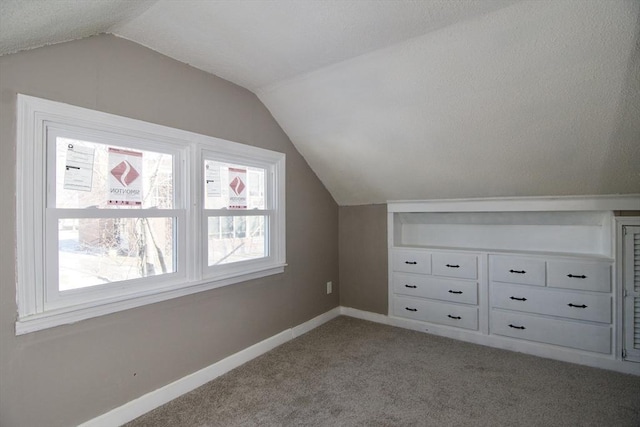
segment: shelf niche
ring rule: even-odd
[[[393,212],[393,246],[398,247],[458,249],[489,251],[533,253],[591,256],[598,258],[612,258],[612,237],[613,211],[516,211],[464,212]]]

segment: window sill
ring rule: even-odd
[[[155,291],[134,297],[130,296],[123,300],[106,302],[96,302],[93,306],[80,308],[74,307],[49,311],[21,318],[16,321],[15,331],[16,335],[21,335],[58,326],[75,323],[79,321],[159,302],[221,287],[237,283],[283,273],[286,264],[280,264],[265,269],[249,272],[232,277],[220,279],[206,279],[178,288],[159,292]]]

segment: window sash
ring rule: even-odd
[[[252,210],[248,211],[238,210],[206,210],[201,224],[203,232],[207,237],[203,240],[201,257],[203,276],[209,278],[224,277],[242,270],[244,268],[258,268],[261,266],[277,262],[277,239],[272,238],[273,231],[276,226],[276,216],[273,210]],[[265,241],[265,256],[257,258],[220,264],[209,265],[209,243],[208,239],[209,233],[208,219],[216,217],[221,218],[254,217],[265,217],[265,223],[264,237]]]
[[[88,303],[106,299],[118,300],[127,298],[136,293],[169,287],[184,282],[187,278],[187,257],[186,253],[187,243],[186,221],[187,215],[186,210],[133,209],[121,210],[99,209],[66,209],[48,208],[46,212],[46,216],[44,246],[45,272],[41,311],[56,309],[81,303]],[[119,219],[122,218],[173,218],[173,242],[174,272],[151,276],[117,281],[110,283],[63,291],[59,291],[59,244],[58,225],[60,219]]]
[[[56,309],[110,299],[124,299],[137,292],[159,289],[185,281],[187,268],[186,263],[187,234],[186,223],[187,213],[186,209],[175,209],[184,206],[185,198],[181,195],[189,193],[180,190],[186,183],[185,171],[182,166],[188,147],[168,143],[154,138],[119,134],[109,130],[95,130],[69,124],[54,122],[46,122],[45,154],[46,170],[46,187],[47,191],[45,205],[43,256],[44,266],[43,287],[38,298],[38,312]],[[136,218],[173,218],[173,235],[172,250],[175,263],[174,272],[154,276],[115,281],[116,282],[70,290],[60,291],[59,274],[59,237],[58,224],[61,219],[101,219]],[[120,147],[133,150],[172,155],[172,202],[174,209],[152,209],[133,206],[125,208],[104,207],[100,208],[57,208],[57,182],[58,178],[57,163],[57,137],[78,140],[93,144]]]
[[[264,179],[264,210],[269,210],[273,211],[277,209],[278,197],[283,198],[284,194],[278,187],[277,176],[278,172],[275,160],[272,155],[261,157],[257,155],[249,157],[245,154],[225,152],[202,148],[200,154],[199,164],[200,168],[200,184],[199,191],[203,202],[200,208],[204,211],[237,211],[242,212],[259,210],[261,209],[205,209],[206,196],[205,179],[205,162],[210,161],[226,163],[265,170]]]
[[[278,164],[284,161],[284,158],[276,160],[271,153],[264,157],[255,155],[251,156],[241,153],[233,153],[203,148],[199,159],[200,171],[200,186],[199,191],[203,201],[200,211],[201,218],[200,225],[202,232],[206,237],[200,245],[200,257],[201,271],[204,278],[208,278],[213,280],[232,276],[246,269],[248,270],[259,269],[278,262],[283,262],[284,254],[283,246],[285,242],[280,242],[280,236],[284,236],[284,212],[278,210],[278,203],[284,204],[283,177],[278,176]],[[205,183],[205,161],[211,161],[261,169],[265,170],[264,179],[264,203],[265,209],[205,209],[206,192]],[[245,217],[248,216],[265,216],[265,225],[266,255],[263,257],[224,264],[209,265],[208,220],[212,217]]]
[[[45,126],[46,132],[46,184],[47,188],[46,201],[46,208],[57,208],[57,188],[56,151],[57,138],[75,139],[99,145],[122,147],[136,151],[144,151],[170,155],[174,158],[172,171],[173,181],[173,208],[184,208],[188,202],[183,195],[187,195],[188,180],[184,166],[188,154],[186,145],[178,145],[164,141],[151,140],[146,138],[131,136],[122,136],[113,132],[87,129],[82,127],[48,122]],[[101,208],[114,210],[116,208]]]

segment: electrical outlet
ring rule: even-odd
[[[331,294],[332,292],[332,281],[328,281],[326,284],[326,288],[327,294]]]

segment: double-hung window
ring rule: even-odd
[[[173,281],[186,279],[186,201],[181,187],[185,186],[185,176],[182,170],[187,152],[184,148],[170,144],[106,132],[88,131],[74,127],[57,127],[53,123],[46,126],[46,183],[44,229],[44,253],[45,257],[43,311],[50,310],[115,296],[131,295]]]
[[[225,153],[211,150],[202,150],[202,166],[205,178],[203,221],[202,226],[206,233],[203,263],[206,273],[215,276],[235,275],[244,268],[259,269],[270,264],[281,250],[279,246],[282,242],[268,238],[271,231],[279,228],[283,224],[277,224],[278,198],[274,189],[276,188],[274,166],[269,158],[231,156]]]
[[[17,264],[18,320],[15,331],[19,334],[263,276],[282,272],[285,264],[284,213],[284,154],[144,122],[26,96],[18,95],[17,180]]]

